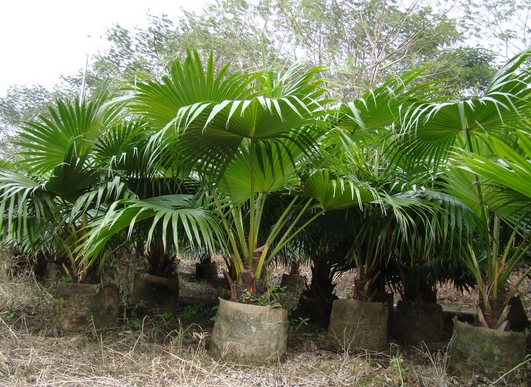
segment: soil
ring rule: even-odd
[[[54,303],[51,287],[35,279],[31,272],[22,270],[14,271],[4,259],[0,267],[0,386],[17,386],[231,386],[420,386],[490,386],[493,381],[480,376],[467,379],[459,379],[446,373],[447,348],[450,332],[439,342],[408,346],[390,340],[389,349],[383,352],[353,351],[332,341],[326,330],[301,318],[292,318],[288,335],[288,350],[285,362],[267,366],[230,365],[223,359],[214,362],[207,350],[220,288],[226,287],[224,278],[204,281],[195,279],[195,262],[182,262],[180,266],[180,300],[177,310],[170,312],[147,310],[134,306],[127,308],[117,328],[80,334],[61,335],[51,324]],[[529,362],[518,369],[516,380],[500,379],[495,386],[531,386],[531,367]],[[341,298],[347,298],[352,290],[353,273],[347,273],[337,279],[336,294]],[[462,302],[464,306],[474,301],[473,294],[462,296],[449,287],[440,291],[447,303]],[[284,268],[276,268],[270,280],[280,282]],[[528,297],[522,296],[529,316]]]

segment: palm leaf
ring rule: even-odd
[[[24,166],[39,174],[48,173],[64,162],[66,158],[80,158],[85,157],[90,153],[95,142],[104,129],[106,124],[104,117],[113,117],[104,113],[102,100],[88,102],[84,101],[80,103],[78,99],[68,101],[58,100],[55,107],[49,106],[49,117],[40,116],[39,121],[26,123],[20,135],[22,141],[16,143],[24,149],[21,153],[27,157],[23,162]]]
[[[469,153],[459,159],[460,167],[478,174],[491,181],[511,189],[531,199],[531,163],[529,158],[531,154],[531,138],[528,133],[520,130],[516,132],[520,149],[515,149],[505,142],[494,138],[490,139],[493,151],[497,158],[493,159]]]
[[[278,142],[263,142],[256,144],[256,153],[250,154],[249,148],[240,148],[240,153],[236,154],[232,160],[219,183],[219,192],[222,196],[229,197],[236,203],[241,203],[249,200],[252,192],[266,194],[278,191],[293,185],[299,180],[295,173],[295,164],[302,156],[302,152],[290,142],[276,141]]]
[[[176,194],[144,199],[144,200],[123,199],[115,202],[111,205],[106,214],[93,222],[88,233],[88,238],[80,250],[82,256],[81,261],[94,260],[102,253],[111,237],[121,231],[127,229],[129,237],[138,223],[147,220],[151,220],[145,242],[148,247],[151,243],[156,229],[160,229],[162,241],[166,250],[172,246],[179,250],[181,245],[205,247],[211,251],[215,251],[215,236],[219,234],[220,228],[215,218],[205,209],[194,206],[190,195]]]
[[[372,90],[367,91],[354,101],[342,104],[340,108],[340,113],[337,121],[337,125],[342,128],[347,130],[351,135],[358,135],[368,131],[381,130],[400,121],[401,114],[412,104],[422,98],[428,98],[433,99],[434,95],[437,90],[432,83],[427,83],[414,87],[410,87],[411,83],[415,81],[426,69],[421,67],[404,73],[401,77],[389,80],[382,85]]]
[[[173,63],[169,75],[162,78],[162,82],[152,81],[138,82],[135,86],[135,95],[131,98],[129,106],[133,112],[139,114],[150,122],[153,128],[160,130],[166,127],[175,120],[178,115],[184,115],[188,117],[187,121],[196,116],[207,106],[227,100],[232,100],[253,95],[253,82],[258,80],[259,74],[238,74],[228,75],[228,65],[224,67],[216,75],[213,54],[210,55],[206,66],[204,67],[198,52],[187,50],[187,56],[184,62],[177,60]]]
[[[531,106],[528,98],[531,93],[531,89],[527,86],[531,81],[531,73],[525,68],[521,68],[531,54],[531,51],[526,51],[514,58],[497,73],[483,96],[454,102],[429,102],[412,104],[405,112],[401,121],[401,127],[391,151],[393,163],[402,165],[406,168],[411,168],[419,164],[426,163],[436,167],[447,160],[453,147],[465,148],[470,151],[479,152],[482,148],[482,137],[488,135],[502,138],[507,137],[507,127],[519,122],[525,114],[529,113]]]
[[[33,179],[14,171],[4,170],[0,170],[0,212],[2,216],[0,219],[0,226],[5,237],[13,236],[9,237],[19,241],[35,233],[37,229],[35,225],[46,223],[51,219],[54,219],[58,213],[57,206],[54,200],[54,196],[45,191],[43,187],[43,182]]]
[[[313,172],[303,184],[302,192],[302,196],[310,197],[318,200],[325,210],[332,210],[348,208],[357,206],[362,209],[362,204],[377,201],[379,197],[378,193],[366,183],[349,179],[335,178],[331,175],[329,170],[324,169]]]

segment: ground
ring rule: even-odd
[[[379,353],[353,352],[332,343],[325,330],[296,320],[290,326],[287,357],[286,362],[267,367],[236,366],[212,360],[207,351],[217,297],[217,284],[197,281],[192,274],[193,264],[181,263],[181,302],[177,311],[171,313],[141,312],[133,308],[126,310],[119,328],[103,331],[89,331],[82,334],[62,335],[51,327],[51,317],[53,313],[53,288],[39,281],[27,270],[15,270],[4,262],[0,276],[0,386],[7,386],[218,386],[448,386],[531,385],[525,374],[530,374],[528,364],[521,367],[520,376],[511,382],[503,379],[495,384],[481,377],[463,381],[446,373],[446,342],[414,347],[403,346],[391,341],[388,351]],[[351,279],[348,274],[339,279],[338,292],[347,297],[351,287]],[[451,289],[441,289],[446,298],[451,298]],[[472,301],[467,297],[460,296],[459,300]]]

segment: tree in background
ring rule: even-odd
[[[479,47],[461,47],[449,54],[450,61],[456,63],[457,74],[456,78],[459,82],[460,87],[459,94],[470,95],[482,95],[485,91],[490,81],[494,76],[496,72],[496,68],[494,65],[496,59],[496,55],[493,51]]]
[[[447,47],[451,47],[464,38],[457,29],[457,21],[447,17],[448,10],[437,11],[417,1],[409,4],[394,0],[350,1],[327,1],[302,0],[295,2],[278,1],[274,6],[279,19],[279,29],[286,31],[285,36],[290,39],[297,57],[303,57],[314,63],[331,67],[332,76],[342,84],[345,98],[357,98],[363,91],[373,88],[407,70],[439,57]]]
[[[471,33],[478,41],[480,45],[492,50],[497,54],[499,60],[505,61],[531,45],[531,0],[467,0],[462,6],[465,19],[469,21],[468,25],[472,27]]]
[[[331,67],[328,76],[341,84],[345,98],[356,98],[363,91],[373,88],[407,70],[429,61],[437,64],[432,67],[432,76],[455,77],[453,60],[455,56],[447,56],[465,36],[458,30],[458,21],[447,16],[451,6],[439,11],[418,2],[408,5],[395,0],[353,1],[261,1],[256,4],[244,1],[220,0],[207,6],[202,14],[186,12],[173,21],[166,17],[152,17],[149,28],[129,31],[117,25],[107,31],[111,49],[96,55],[89,80],[105,77],[125,77],[131,80],[141,71],[157,75],[166,69],[171,60],[182,56],[186,47],[193,47],[203,53],[217,52],[220,67],[230,62],[233,71],[244,71],[274,64],[282,66],[297,61]]]
[[[441,94],[468,94],[474,89],[482,90],[493,69],[495,53],[483,49],[463,46],[470,32],[461,28],[463,19],[451,3],[443,6],[419,1],[378,0],[364,1],[342,0],[320,2],[313,0],[284,1],[280,0],[263,0],[255,2],[235,0],[217,0],[206,6],[203,13],[184,12],[171,18],[167,16],[151,16],[148,27],[129,30],[117,25],[110,27],[107,32],[109,47],[102,50],[91,59],[86,74],[82,70],[76,76],[64,76],[58,90],[63,95],[78,95],[83,83],[86,96],[95,95],[111,81],[111,89],[115,90],[127,83],[142,79],[140,74],[150,74],[156,78],[167,72],[169,64],[178,58],[182,60],[187,47],[195,47],[205,60],[210,50],[216,53],[218,70],[230,62],[232,71],[247,71],[267,67],[283,68],[296,61],[307,62],[306,69],[316,65],[329,66],[329,72],[323,75],[339,84],[343,100],[348,101],[413,67],[429,64],[429,68],[418,81],[429,79],[441,79]],[[5,136],[17,130],[20,122],[30,117],[17,115],[31,112],[44,113],[43,102],[52,102],[54,93],[39,87],[33,88],[13,87],[6,98],[0,99],[0,125]],[[513,0],[503,3],[504,7],[521,8],[525,0]],[[499,23],[505,23],[511,12],[494,13]],[[475,3],[471,0],[466,9],[476,12]]]

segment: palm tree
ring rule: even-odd
[[[392,146],[394,140],[391,135],[404,113],[426,99],[434,100],[439,92],[433,83],[428,83],[414,86],[424,69],[420,68],[406,73],[402,77],[388,81],[376,89],[366,92],[358,99],[342,105],[335,126],[334,136],[329,136],[324,148],[327,155],[326,159],[351,180],[361,180],[369,183],[378,193],[378,201],[364,207],[359,211],[349,211],[351,220],[351,246],[347,259],[354,263],[357,273],[355,297],[362,300],[372,300],[375,294],[384,290],[386,284],[411,289],[414,272],[418,274],[415,285],[423,287],[423,291],[417,292],[428,294],[434,283],[443,279],[443,271],[436,276],[432,273],[421,279],[421,268],[429,264],[432,269],[438,255],[442,254],[441,245],[452,246],[453,232],[449,229],[459,222],[447,220],[450,215],[461,216],[461,209],[454,213],[448,212],[446,207],[453,201],[443,194],[431,191],[428,178],[420,175],[421,170],[405,170],[387,157],[387,148]]]
[[[493,247],[494,253],[493,260],[494,264],[486,276],[498,279],[492,284],[492,290],[488,288],[480,289],[484,293],[492,292],[495,297],[499,293],[503,294],[503,286],[508,283],[509,276],[521,261],[529,262],[530,256],[531,236],[529,232],[529,227],[531,214],[529,208],[531,196],[527,183],[531,182],[529,156],[531,152],[531,142],[528,129],[515,129],[514,134],[518,141],[509,143],[499,138],[489,138],[488,143],[493,151],[491,158],[469,152],[462,152],[455,157],[462,175],[467,175],[471,172],[481,176],[483,185],[488,192],[487,203],[495,214],[494,223],[496,233]],[[507,293],[510,297],[531,270],[529,266]],[[476,277],[485,276],[476,270]],[[526,125],[528,120],[523,120],[521,125]]]
[[[197,52],[189,52],[185,62],[175,61],[169,75],[160,81],[138,82],[128,102],[131,112],[148,122],[154,131],[150,141],[149,153],[156,155],[172,147],[172,163],[180,165],[181,176],[188,174],[200,181],[203,187],[201,203],[210,206],[210,214],[216,216],[223,231],[223,237],[212,238],[218,231],[210,221],[187,228],[190,237],[199,243],[201,238],[210,240],[212,252],[215,246],[228,256],[237,282],[241,281],[243,272],[250,272],[249,289],[253,290],[255,280],[262,277],[264,268],[277,254],[288,243],[309,224],[327,210],[352,206],[374,199],[374,191],[359,181],[346,182],[325,168],[308,169],[307,165],[319,152],[319,141],[326,132],[328,124],[322,117],[326,115],[327,91],[323,79],[318,77],[321,67],[305,71],[298,65],[278,74],[268,71],[247,74],[237,73],[229,75],[227,66],[216,74],[212,55],[204,67]],[[91,234],[86,252],[90,255],[101,251],[107,235],[150,216],[156,222],[163,218],[163,209],[152,205],[157,199],[153,198],[151,204],[139,201],[118,203]],[[263,221],[269,198],[279,194],[286,195],[287,205],[279,214],[274,226],[266,231]],[[167,221],[163,230],[163,241],[173,224]],[[303,215],[315,208],[313,216],[306,220]]]
[[[147,122],[129,119],[121,125],[116,126],[101,138],[97,147],[98,158],[105,160],[112,173],[119,175],[121,180],[125,182],[133,198],[141,200],[152,200],[152,198],[176,193],[191,195],[197,188],[197,184],[189,179],[175,178],[177,167],[166,154],[171,153],[173,148],[169,147],[156,156],[148,152],[149,141],[153,132]],[[128,242],[123,245],[128,247],[127,255],[135,256],[142,260],[147,273],[159,277],[169,277],[173,275],[175,260],[175,248],[171,248],[171,241],[162,239],[162,225],[152,229],[149,219],[138,222],[131,234]],[[151,233],[152,237],[150,245],[145,243]]]
[[[468,160],[494,157],[498,151],[491,143],[500,141],[513,148],[519,139],[515,130],[530,113],[531,106],[529,102],[531,73],[526,66],[531,51],[525,51],[512,59],[495,75],[483,96],[464,100],[441,102],[426,102],[413,104],[405,113],[389,154],[393,163],[404,170],[415,171],[422,170],[434,187],[453,196],[473,210],[479,221],[473,233],[461,234],[469,248],[464,252],[465,262],[475,277],[485,311],[492,313],[491,301],[503,295],[502,288],[512,270],[524,257],[528,238],[524,237],[518,249],[510,247],[516,242],[510,230],[504,240],[504,229],[513,229],[514,224],[504,223],[499,219],[507,219],[507,213],[513,212],[514,206],[507,200],[500,206],[500,195],[493,195],[498,189],[487,183],[477,174],[459,170],[461,159],[455,156],[464,153],[469,155]],[[513,294],[511,290],[506,298]]]
[[[38,120],[27,123],[20,134],[21,159],[9,168],[1,168],[0,173],[0,210],[3,215],[0,221],[3,242],[22,250],[27,257],[45,256],[60,263],[75,281],[87,280],[89,265],[79,265],[75,248],[85,237],[84,226],[110,201],[127,194],[127,189],[117,176],[109,174],[102,160],[96,157],[98,140],[117,121],[117,114],[104,108],[109,94],[103,93],[90,102],[75,99],[70,101],[58,100],[56,106],[49,107],[47,116],[40,116]]]

